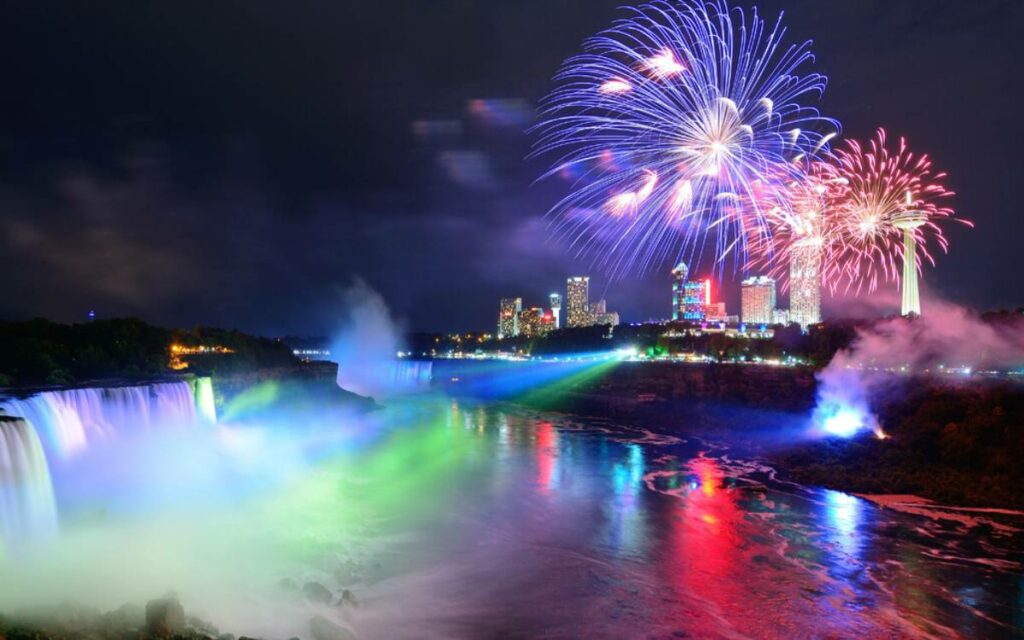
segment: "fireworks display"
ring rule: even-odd
[[[934,266],[934,247],[947,252],[948,243],[940,224],[955,214],[947,199],[955,194],[942,184],[947,174],[934,170],[928,155],[912,153],[903,137],[891,144],[884,129],[879,128],[874,139],[865,145],[853,140],[846,141],[834,154],[836,170],[848,183],[848,190],[834,212],[838,233],[837,251],[830,259],[828,284],[834,289],[857,292],[874,290],[882,281],[898,281],[903,257],[902,231],[910,220],[918,249],[913,257],[919,268],[924,259]],[[973,226],[968,220],[956,219],[960,223]]]
[[[709,250],[720,265],[730,254],[739,266],[745,263],[750,245],[770,235],[770,213],[761,208],[760,190],[799,179],[805,165],[825,149],[839,126],[808,105],[825,90],[825,76],[803,72],[812,59],[808,43],[786,44],[780,20],[768,26],[756,12],[732,8],[722,0],[705,2],[656,2],[642,6],[604,32],[584,43],[584,53],[569,59],[556,78],[558,86],[544,103],[537,152],[557,157],[549,175],[576,175],[571,193],[554,208],[556,232],[581,253],[589,253],[613,274],[655,268],[668,261],[695,260]]]
[[[762,271],[779,281],[783,289],[787,288],[791,257],[800,252],[814,252],[824,285],[836,282],[836,266],[840,263],[839,256],[843,254],[843,229],[839,219],[835,214],[848,199],[849,181],[841,175],[836,164],[822,160],[809,163],[804,174],[789,177],[787,181],[776,181],[758,193],[761,200],[757,208],[765,212],[769,233],[753,235],[748,242],[749,249],[747,269]]]
[[[657,268],[683,260],[694,265],[707,254],[720,267],[732,256],[735,266],[772,275],[785,286],[794,255],[818,267],[823,287],[833,292],[871,292],[884,282],[899,282],[906,243],[903,234],[908,228],[919,248],[910,258],[919,269],[924,261],[934,265],[934,250],[947,251],[948,243],[939,224],[953,216],[944,174],[934,170],[928,156],[912,153],[902,137],[893,145],[882,128],[867,144],[847,140],[833,151],[828,145],[838,132],[838,124],[807,105],[823,92],[827,80],[820,74],[803,72],[812,57],[807,43],[787,44],[780,20],[768,25],[756,12],[729,7],[724,0],[647,3],[584,45],[584,53],[570,58],[555,79],[558,84],[543,106],[537,151],[557,158],[549,174],[571,179],[572,189],[552,210],[556,235],[614,275]]]
[[[884,129],[878,129],[875,137],[866,144],[853,140],[843,141],[826,159],[812,163],[803,176],[765,191],[759,209],[766,211],[770,234],[750,240],[750,258],[747,269],[762,269],[785,284],[792,257],[797,252],[815,247],[820,257],[822,286],[833,292],[872,292],[882,283],[899,281],[904,249],[903,234],[908,225],[916,240],[917,251],[912,258],[920,269],[923,260],[934,265],[934,247],[946,252],[949,244],[940,225],[955,215],[947,200],[954,193],[942,184],[947,174],[934,170],[929,156],[912,153],[903,137],[893,145]],[[972,226],[970,221],[956,217],[957,222]]]

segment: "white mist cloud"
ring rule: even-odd
[[[339,363],[337,383],[343,388],[361,395],[378,398],[384,396],[415,391],[422,387],[429,379],[429,363],[399,361],[396,355],[401,347],[402,325],[393,318],[384,298],[359,277],[342,295],[348,318],[342,329],[332,343],[332,357]]]
[[[827,431],[841,435],[848,435],[860,428],[877,429],[877,420],[870,410],[870,400],[891,383],[891,376],[899,372],[912,373],[954,371],[968,372],[988,368],[1003,369],[1019,367],[1024,363],[1024,318],[1007,322],[986,322],[973,310],[935,298],[925,300],[922,316],[913,320],[897,317],[881,320],[859,329],[850,347],[837,353],[827,367],[819,373],[818,405],[815,411],[815,424]]]

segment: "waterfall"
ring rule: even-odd
[[[430,385],[433,361],[425,361],[401,359],[394,362],[391,366],[391,381],[398,389],[416,391],[428,389]]]
[[[359,394],[374,397],[384,397],[422,392],[429,390],[432,371],[432,361],[423,361],[391,358],[376,361],[360,362],[347,362],[338,366],[337,384],[344,389]]]
[[[211,378],[207,377],[195,378],[193,385],[193,393],[195,400],[195,404],[200,420],[207,424],[214,424],[217,420],[215,400],[212,382]]]
[[[43,537],[56,530],[57,514],[54,484],[61,481],[60,471],[79,455],[93,447],[125,435],[161,427],[177,428],[216,423],[212,383],[208,377],[189,381],[166,382],[132,386],[85,388],[42,391],[23,398],[0,398],[0,548]]]
[[[16,398],[0,401],[0,408],[6,415],[24,418],[40,431],[46,450],[61,459],[73,457],[94,443],[116,437],[119,432],[143,430],[158,426],[189,426],[200,422],[211,423],[216,421],[212,388],[209,378],[203,378],[190,382],[184,381],[120,387],[87,388],[45,391],[23,398]]]
[[[0,557],[5,548],[56,533],[57,517],[53,489],[46,460],[41,443],[32,425],[24,419],[0,416]]]

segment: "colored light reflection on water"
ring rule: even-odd
[[[836,491],[825,490],[825,495],[827,519],[829,526],[827,536],[828,540],[833,543],[844,553],[855,556],[859,550],[860,542],[860,536],[858,530],[864,506],[863,501],[853,496]]]
[[[44,549],[0,580],[0,603],[15,603],[25,590],[56,596],[59,585],[75,597],[93,593],[109,608],[176,589],[189,610],[204,610],[214,623],[237,634],[304,637],[310,614],[339,615],[338,610],[295,603],[276,589],[280,578],[320,581],[336,593],[350,588],[363,604],[344,618],[362,639],[404,637],[619,637],[656,636],[787,638],[812,629],[821,637],[909,637],[952,630],[969,637],[999,637],[1021,620],[1020,538],[974,534],[888,511],[849,495],[775,483],[764,470],[742,465],[701,443],[652,439],[648,433],[565,416],[439,398],[400,402],[364,418],[342,418],[333,430],[284,424],[221,426],[203,437],[222,444],[202,462],[212,469],[177,499],[187,503],[206,481],[212,490],[202,510],[133,514],[133,519],[72,522],[58,545]],[[150,480],[140,468],[134,495],[144,500]],[[162,500],[174,501],[173,488],[160,486]],[[977,562],[978,557],[1008,563],[1002,568]],[[193,443],[183,439],[177,453],[188,454]],[[233,491],[224,491],[223,477],[231,478]]]

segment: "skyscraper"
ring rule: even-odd
[[[532,338],[540,335],[540,327],[543,314],[543,309],[536,307],[523,309],[518,312],[518,334],[528,338]]]
[[[562,297],[557,293],[551,293],[549,297],[551,310],[553,317],[553,329],[558,329],[560,326],[559,319],[560,321],[560,311],[562,303]]]
[[[673,279],[672,290],[672,320],[683,320],[686,311],[685,302],[685,285],[687,281],[688,273],[688,268],[685,263],[681,262],[672,270]]]
[[[772,324],[776,301],[775,280],[769,277],[757,276],[741,281],[741,320],[746,323],[761,324]]]
[[[705,316],[705,308],[710,302],[710,279],[690,281],[684,282],[683,291],[683,310],[682,319],[693,322],[699,322],[704,320]]]
[[[795,322],[806,330],[809,325],[819,323],[821,319],[821,301],[820,278],[821,249],[819,244],[805,241],[792,247],[790,258],[790,305],[789,322]]]
[[[513,337],[518,335],[519,331],[518,321],[520,312],[522,308],[522,298],[508,298],[501,299],[500,306],[498,328],[498,339]]]
[[[556,329],[555,317],[552,311],[548,311],[541,316],[538,330],[538,334],[542,336],[546,335],[555,329]]]
[[[572,277],[567,280],[566,302],[567,308],[567,327],[581,327],[591,325],[591,316],[589,310],[589,277],[583,276],[581,277]]]

